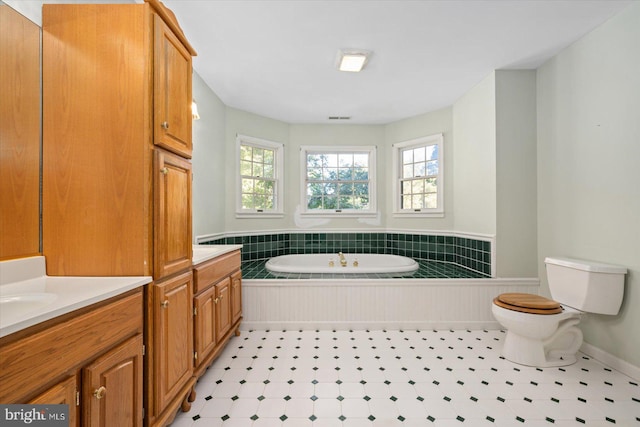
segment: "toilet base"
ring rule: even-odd
[[[509,330],[505,338],[502,354],[505,359],[523,365],[535,367],[554,367],[571,365],[577,361],[576,354],[583,341],[583,336],[581,330],[577,327],[573,325],[568,325],[562,328],[548,340],[542,341],[516,334]]]

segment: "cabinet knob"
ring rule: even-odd
[[[215,304],[219,304],[218,303],[220,299],[220,298],[217,297],[213,300]]]
[[[167,167],[162,167],[164,168],[160,169],[160,171],[163,175],[167,175],[169,171]]]
[[[167,308],[169,305],[169,300],[166,300],[162,302],[161,305],[162,308]]]
[[[165,121],[161,123],[161,127],[166,130],[169,129],[169,123],[166,121]]]
[[[93,395],[98,399],[102,399],[106,394],[106,387],[102,386],[95,390],[94,389]]]

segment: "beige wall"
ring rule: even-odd
[[[454,229],[459,232],[481,233],[494,237],[495,249],[495,274],[499,277],[537,277],[536,248],[536,112],[535,71],[500,70],[491,73],[463,96],[453,106],[453,203]]]
[[[548,293],[543,262],[544,257],[551,255],[568,256],[618,264],[628,268],[624,301],[620,314],[616,316],[588,315],[581,323],[586,342],[640,367],[640,166],[640,48],[640,3],[636,2],[540,67],[537,74],[538,158],[538,266],[544,292]]]
[[[496,174],[496,272],[498,277],[537,277],[537,257],[536,155],[536,72],[532,70],[521,71],[510,70],[508,71],[496,71]]]
[[[214,233],[221,233],[225,231],[225,183],[226,179],[224,165],[227,148],[225,129],[226,107],[213,91],[206,84],[195,71],[193,77],[193,93],[198,105],[198,109],[201,119],[193,122],[193,193],[193,231],[194,241],[196,236]]]
[[[495,86],[495,75],[493,71],[453,105],[453,133],[454,137],[453,162],[453,198],[455,226],[458,231],[481,233],[494,235],[496,231],[496,113]]]

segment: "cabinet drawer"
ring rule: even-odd
[[[95,355],[99,354],[126,338],[142,331],[143,310],[142,293],[138,292],[134,294],[74,318],[68,320],[2,347],[0,351],[0,402],[7,403],[17,402],[41,388],[63,374],[79,366]]]
[[[225,277],[229,275],[240,268],[241,262],[241,258],[240,251],[236,251],[224,255],[198,265],[194,267],[194,277],[195,281],[194,286],[194,294],[196,294]]]

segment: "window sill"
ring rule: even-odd
[[[285,213],[279,212],[236,212],[235,217],[237,219],[246,219],[251,218],[249,219],[266,218],[283,218]]]
[[[397,211],[392,213],[393,217],[398,217],[396,218],[403,217],[403,218],[410,217],[421,217],[442,218],[445,216],[444,212],[403,212]]]
[[[364,212],[360,212],[346,211],[338,212],[327,211],[323,212],[302,212],[300,215],[303,217],[313,217],[317,218],[328,217],[335,218],[339,217],[362,218],[375,218],[379,213],[370,211]]]

